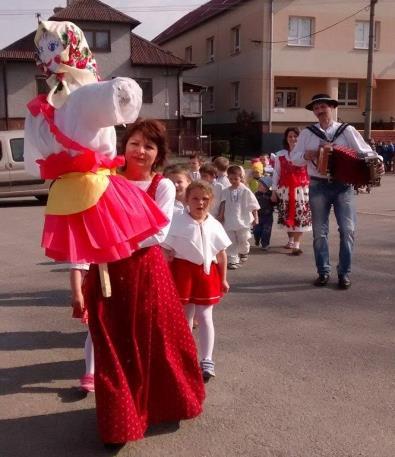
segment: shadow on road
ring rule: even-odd
[[[49,386],[34,386],[34,384],[44,384],[54,382],[60,380],[75,380],[76,384],[79,377],[83,371],[83,360],[75,360],[73,361],[67,361],[39,364],[25,366],[6,368],[0,369],[0,374],[1,388],[0,395],[7,395],[19,393],[44,393],[46,392],[57,393],[62,399],[63,387]]]
[[[97,436],[95,410],[90,409],[62,413],[5,420],[0,420],[0,445],[2,457],[65,457],[76,456],[93,457],[114,455],[104,449]]]
[[[25,292],[19,293],[0,294],[0,306],[7,306],[11,307],[22,306],[70,306],[70,289],[56,289],[54,290],[45,290],[28,293]]]
[[[63,348],[82,348],[83,346],[87,331],[71,333],[66,333],[55,331],[38,331],[36,332],[6,332],[0,334],[0,351],[29,350]]]
[[[0,199],[0,208],[13,207],[29,207],[42,206],[46,206],[46,202],[43,202],[35,199],[33,200],[18,200]]]

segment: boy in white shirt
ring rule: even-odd
[[[225,157],[220,156],[215,158],[213,162],[214,165],[217,169],[217,183],[221,184],[224,188],[228,187],[230,186],[230,182],[227,175],[227,170],[229,166],[229,161],[230,160]]]
[[[186,190],[188,186],[191,182],[191,179],[188,170],[184,166],[179,164],[170,165],[165,168],[163,172],[163,176],[171,180],[175,186],[176,190],[176,197],[174,205],[174,214],[184,212],[186,204]]]
[[[201,180],[205,181],[209,184],[212,189],[213,193],[213,201],[210,208],[210,213],[213,217],[217,218],[222,195],[222,191],[224,187],[220,184],[216,182],[217,170],[214,165],[208,163],[201,166],[200,169]]]
[[[235,165],[228,168],[228,176],[231,186],[222,191],[221,203],[218,218],[223,224],[232,244],[227,250],[228,254],[228,269],[237,269],[240,263],[247,261],[250,248],[249,240],[251,237],[251,222],[254,225],[258,223],[258,212],[260,206],[255,196],[249,188],[242,183],[243,173],[243,169],[239,166]]]
[[[192,154],[189,159],[189,174],[191,181],[193,181],[201,179],[200,173],[199,170],[201,166],[202,166],[204,162],[201,156],[197,154]]]

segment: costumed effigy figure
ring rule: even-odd
[[[142,247],[143,242],[164,230],[169,221],[154,201],[162,177],[153,171],[147,192],[132,184],[126,177],[115,175],[115,169],[124,165],[125,158],[116,156],[115,124],[135,122],[142,102],[141,88],[130,78],[118,78],[104,82],[97,81],[96,66],[82,31],[72,23],[47,21],[39,24],[35,40],[40,61],[50,75],[48,80],[51,90],[47,96],[40,96],[29,103],[25,134],[25,161],[27,170],[46,179],[53,179],[47,206],[42,244],[47,255],[55,260],[92,264],[83,286],[85,299],[89,313],[89,326],[95,353],[94,385],[99,433],[103,443],[113,445],[143,438],[148,426],[157,423],[192,418],[200,414],[205,396],[202,375],[197,359],[196,347],[166,261],[159,246]],[[100,285],[100,264],[108,262],[107,274],[113,290],[108,296]],[[165,129],[155,132],[151,128],[152,138],[146,133],[142,136],[153,143],[165,136]]]
[[[167,219],[147,195],[122,177],[115,175],[114,170],[123,164],[124,158],[116,155],[116,136],[114,125],[133,122],[137,118],[142,102],[142,91],[135,81],[129,78],[115,78],[109,81],[99,82],[95,62],[82,31],[71,22],[41,21],[34,40],[38,51],[38,62],[49,76],[47,82],[51,89],[48,95],[40,95],[29,103],[25,126],[25,168],[31,174],[54,180],[48,197],[42,241],[47,256],[58,261],[93,263],[111,262],[128,256],[136,250],[140,241],[158,232],[161,226],[167,224]]]

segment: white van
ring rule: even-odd
[[[24,130],[11,130],[9,131],[0,131],[0,198],[9,197],[18,197],[33,196],[40,200],[44,201],[47,199],[50,182],[33,177],[26,172],[24,168],[23,154],[24,148]]]

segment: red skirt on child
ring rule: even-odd
[[[209,275],[204,272],[203,265],[198,265],[183,259],[174,258],[170,266],[180,299],[183,304],[192,303],[198,305],[211,305],[219,303],[223,295],[221,285],[221,280],[217,264],[212,262]]]
[[[102,297],[97,265],[92,265],[84,283],[84,294],[89,314],[89,326],[95,350],[95,390],[99,431],[102,441],[108,443],[119,443],[142,438],[149,424],[153,424],[192,418],[201,413],[205,392],[200,369],[198,363],[195,344],[166,261],[159,246],[140,249],[130,257],[108,265],[112,290],[111,298]]]

